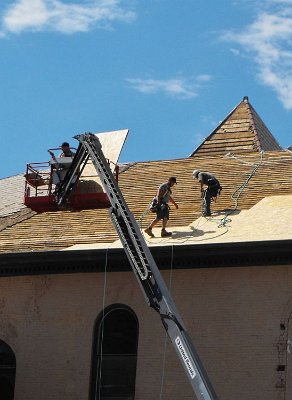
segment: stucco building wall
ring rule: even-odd
[[[87,400],[89,391],[91,358],[94,324],[103,307],[116,303],[126,304],[136,313],[139,323],[139,339],[136,390],[136,400],[159,399],[162,391],[164,399],[177,400],[195,399],[193,392],[171,345],[168,340],[165,347],[165,333],[158,314],[147,306],[133,272],[108,272],[6,277],[0,277],[0,338],[12,348],[16,356],[15,400],[29,399],[34,400]],[[243,400],[262,399],[269,400],[288,399],[292,389],[286,385],[286,379],[292,378],[290,354],[287,350],[290,314],[292,309],[292,266],[274,266],[269,267],[241,267],[168,270],[162,273],[204,365],[220,399],[229,400],[239,399]]]

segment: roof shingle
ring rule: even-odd
[[[200,145],[191,155],[192,157],[196,154],[208,155],[225,154],[228,152],[241,152],[262,151],[260,150],[268,151],[281,150],[281,147],[266,126],[250,103],[247,97],[244,97],[243,99],[219,125]]]
[[[292,152],[282,150],[246,98],[239,104],[190,157],[181,159],[131,163],[120,169],[119,186],[131,211],[142,228],[146,227],[155,215],[149,212],[149,203],[156,193],[158,186],[175,174],[179,183],[173,188],[175,199],[179,206],[179,210],[171,210],[171,217],[168,227],[189,227],[201,214],[201,201],[200,184],[192,179],[192,171],[198,169],[211,172],[220,180],[223,190],[216,203],[212,203],[212,211],[223,217],[236,209],[237,211],[248,210],[265,198],[271,196],[292,195]],[[57,250],[80,244],[113,243],[118,237],[112,225],[106,209],[48,212],[36,214],[22,204],[24,188],[24,179],[22,175],[0,180],[0,231],[0,253]]]
[[[200,189],[198,183],[192,179],[192,170],[197,169],[208,170],[216,175],[223,186],[223,190],[216,203],[212,203],[212,211],[219,212],[223,217],[225,210],[231,210],[236,206],[231,196],[236,190],[247,181],[256,164],[260,162],[260,154],[252,152],[243,155],[215,156],[206,158],[201,155],[183,159],[147,162],[137,162],[119,175],[119,185],[129,207],[136,219],[142,227],[146,227],[154,214],[148,212],[150,201],[156,193],[157,187],[171,175],[177,175],[178,183],[174,189],[174,196],[179,205],[179,210],[172,209],[169,226],[187,226],[201,215],[201,208]],[[0,252],[38,251],[43,250],[56,250],[83,243],[111,243],[117,239],[117,235],[112,225],[106,209],[75,211],[68,211],[50,212],[34,215],[29,219],[16,224],[0,232]],[[264,152],[262,163],[243,190],[238,200],[237,210],[243,210],[250,209],[266,196],[292,194],[292,154],[284,151]]]

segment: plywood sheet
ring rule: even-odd
[[[98,133],[95,134],[99,139],[101,143],[103,152],[105,157],[110,161],[110,167],[113,172],[115,167],[119,159],[120,155],[128,134],[128,129],[124,129],[126,130],[121,130],[108,132]],[[93,165],[91,160],[89,160],[82,173],[80,180],[81,190],[82,186],[87,188],[83,191],[102,191],[102,190],[99,178]]]

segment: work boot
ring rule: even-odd
[[[168,232],[164,229],[162,229],[161,232],[161,237],[167,237],[172,236],[172,233],[170,232]]]
[[[209,212],[204,212],[203,215],[205,217],[211,216],[211,213]]]
[[[152,228],[149,227],[145,229],[144,232],[151,237],[155,237],[152,231]]]

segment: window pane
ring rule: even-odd
[[[0,340],[0,400],[13,400],[14,396],[15,374],[16,366],[16,362],[14,353],[10,347],[4,342]]]
[[[103,341],[102,348],[103,354],[136,354],[137,348],[137,322],[129,312],[125,310],[112,311],[112,312],[108,314],[104,320],[104,324],[101,326],[101,331],[103,328]]]
[[[137,361],[138,323],[136,316],[130,308],[121,304],[109,307],[100,316],[95,329],[95,342],[94,355],[92,369],[92,383],[91,400],[134,400],[135,394],[136,367]]]
[[[136,356],[106,356],[102,358],[102,371],[100,387],[100,392],[102,396],[110,398],[114,396],[122,396],[127,398],[134,392],[135,388],[135,383],[132,378],[135,376],[136,366]],[[104,370],[107,373],[103,373]]]

